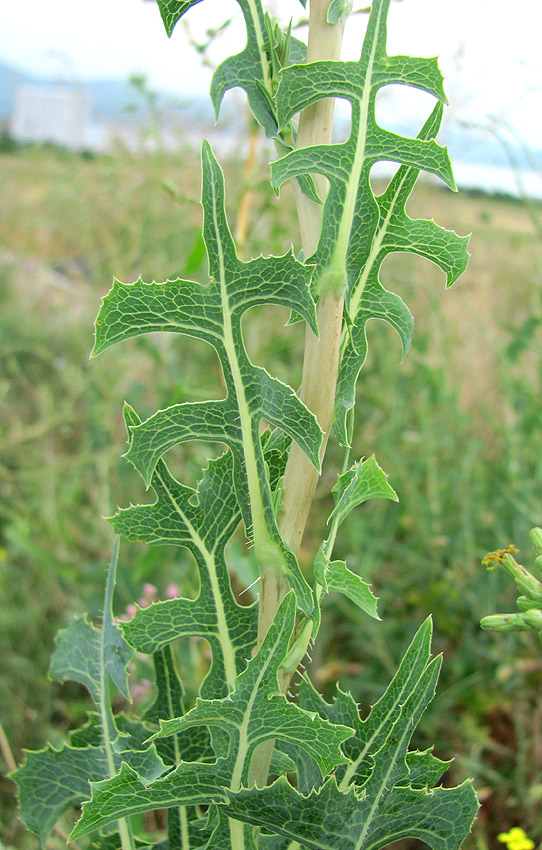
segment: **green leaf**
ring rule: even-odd
[[[138,610],[134,618],[122,627],[129,643],[141,652],[157,653],[180,637],[201,637],[208,641],[212,654],[212,664],[203,686],[203,693],[211,697],[222,696],[230,690],[237,674],[244,666],[257,638],[257,606],[242,607],[234,600],[224,555],[224,548],[241,517],[232,483],[233,459],[230,451],[215,460],[211,460],[196,490],[181,484],[171,476],[164,461],[159,461],[153,475],[152,484],[158,499],[153,505],[134,506],[120,511],[111,521],[116,532],[132,540],[139,540],[151,544],[172,544],[186,546],[193,554],[199,571],[200,589],[196,599],[177,598],[156,603]],[[140,422],[133,409],[126,407],[125,413],[128,425]]]
[[[348,569],[344,561],[331,561],[331,554],[336,534],[341,523],[355,507],[370,499],[385,498],[398,501],[398,497],[389,484],[387,476],[373,457],[354,463],[349,469],[339,476],[338,480],[332,491],[335,503],[335,507],[328,520],[332,525],[330,537],[321,544],[314,562],[315,577],[318,584],[326,591],[335,591],[343,593],[371,617],[380,619],[377,612],[377,599],[366,582],[359,576]]]
[[[418,837],[436,850],[456,850],[469,832],[477,809],[477,802],[471,783],[467,782],[456,788],[429,788],[428,784],[437,780],[445,764],[432,756],[430,752],[408,754],[407,749],[412,734],[434,693],[442,659],[438,657],[429,662],[431,627],[427,620],[415,636],[390,686],[364,721],[360,720],[358,709],[351,697],[341,692],[333,705],[327,705],[306,681],[300,697],[301,702],[335,723],[350,723],[355,729],[355,736],[342,746],[352,761],[348,766],[339,766],[332,776],[306,796],[293,789],[283,776],[264,790],[251,789],[229,794],[228,815],[248,822],[317,850],[378,850],[394,840]]]
[[[113,622],[112,600],[115,583],[115,568],[118,544],[115,544],[115,550],[108,574],[105,605],[102,626],[100,630],[88,622],[86,615],[77,619],[66,629],[58,633],[50,668],[50,677],[62,682],[68,680],[75,681],[86,686],[95,705],[100,709],[105,702],[108,677],[125,697],[129,699],[127,675],[127,666],[133,654],[133,650],[126,642],[119,627]]]
[[[43,844],[63,812],[71,806],[78,804],[90,797],[90,782],[99,780],[108,776],[107,756],[103,747],[71,748],[66,746],[58,751],[50,747],[44,750],[27,753],[24,765],[16,771],[13,777],[19,787],[19,796],[22,819],[26,826],[35,833]]]
[[[389,184],[385,192],[368,204],[366,217],[369,222],[363,240],[359,240],[357,264],[361,269],[348,300],[348,311],[352,326],[343,328],[339,372],[335,408],[335,428],[341,444],[348,444],[347,417],[355,402],[355,385],[367,353],[367,324],[370,319],[383,319],[393,326],[401,338],[404,356],[408,352],[414,325],[410,311],[399,296],[386,290],[380,280],[380,269],[385,258],[390,252],[409,251],[431,260],[445,272],[448,286],[452,285],[465,270],[469,256],[467,249],[468,237],[461,237],[436,225],[433,221],[411,219],[406,213],[405,207],[419,174],[419,169],[402,165]],[[442,105],[438,103],[418,136],[421,140],[430,139],[437,133],[442,117]]]
[[[327,22],[333,25],[338,23],[342,20],[345,20],[351,13],[353,5],[353,0],[331,0],[327,13]]]
[[[107,576],[102,624],[100,629],[89,623],[85,615],[77,619],[66,629],[58,633],[49,673],[50,677],[62,682],[68,680],[79,682],[87,688],[99,714],[104,744],[108,751],[118,734],[109,702],[108,686],[110,679],[124,697],[129,698],[127,666],[133,654],[133,650],[126,642],[119,627],[113,621],[113,597],[116,579],[116,569],[118,557],[118,539],[116,539]]]
[[[306,677],[300,685],[299,692],[300,705],[310,711],[315,711],[332,722],[351,726],[355,731],[355,735],[342,746],[351,762],[346,767],[338,768],[337,773],[343,791],[353,781],[361,785],[367,780],[372,766],[372,754],[380,750],[393,728],[400,718],[402,709],[415,694],[429,662],[431,645],[432,624],[429,617],[418,630],[407,650],[395,675],[382,696],[375,704],[366,718],[361,721],[358,708],[351,695],[338,689],[336,697],[331,705],[325,702]]]
[[[270,770],[270,774],[280,775],[287,773],[296,773],[296,764],[293,758],[290,757],[287,753],[283,752],[275,747],[272,754]]]
[[[422,752],[418,751],[413,751],[408,753],[406,758],[409,774],[409,782],[413,788],[434,787],[452,763],[452,760],[445,761],[435,757],[430,749]]]
[[[256,119],[270,137],[277,136],[277,123],[273,98],[274,84],[270,59],[266,50],[267,34],[261,0],[237,0],[245,20],[247,39],[246,45],[240,53],[229,57],[220,64],[214,73],[211,84],[211,95],[217,119],[223,98],[227,91],[235,87],[242,87],[247,95],[250,107]],[[176,24],[190,8],[198,4],[202,0],[157,0],[167,34],[171,35]]]
[[[378,90],[384,85],[403,84],[420,88],[445,102],[441,76],[435,59],[418,59],[402,56],[388,57],[386,53],[386,18],[390,0],[377,0],[373,4],[360,59],[357,63],[324,61],[284,68],[277,96],[280,126],[284,125],[299,111],[324,97],[341,97],[349,100],[352,106],[351,134],[344,144],[314,146],[294,151],[272,165],[272,181],[277,189],[286,180],[301,173],[321,173],[330,180],[330,188],[326,202],[321,239],[313,260],[318,264],[320,289],[328,284],[325,279],[339,275],[343,284],[347,274],[350,292],[361,270],[356,254],[358,241],[368,226],[366,204],[370,200],[369,171],[373,164],[382,159],[395,161],[437,174],[450,186],[454,186],[449,160],[445,150],[429,140],[409,139],[392,134],[379,127],[375,119],[375,101]]]
[[[265,48],[267,36],[261,0],[237,0],[241,8],[245,21],[247,36],[247,44],[239,54],[229,57],[220,64],[213,75],[210,92],[217,118],[225,92],[235,87],[240,87],[245,90],[252,113],[269,137],[275,137],[278,132],[273,93],[275,87],[270,59]]]
[[[119,773],[114,779],[92,783],[92,799],[83,804],[82,814],[69,839],[75,839],[106,826],[124,817],[161,808],[194,805],[206,805],[215,800],[224,799],[224,772],[220,761],[210,764],[183,762],[179,767],[150,785],[142,781],[137,772],[124,763]]]
[[[360,576],[349,570],[344,561],[327,561],[321,547],[315,561],[315,570],[318,582],[329,591],[333,591],[342,593],[367,614],[375,619],[380,620],[377,610],[377,599],[372,592],[369,585]]]
[[[373,796],[358,794],[353,787],[346,793],[339,791],[334,777],[329,778],[322,788],[305,797],[292,788],[283,776],[264,790],[244,790],[232,796],[227,810],[229,815],[282,835],[312,850],[379,850],[393,841],[416,837],[436,850],[458,850],[469,832],[478,807],[471,783],[467,782],[453,789],[439,787],[430,792],[397,786],[381,801]]]
[[[43,844],[59,818],[70,806],[79,804],[90,797],[90,783],[109,778],[110,774],[108,755],[105,746],[81,746],[77,741],[78,732],[71,735],[69,744],[57,750],[50,746],[43,750],[28,752],[23,766],[13,773],[13,777],[19,787],[21,817],[27,827],[35,833]],[[115,768],[119,770],[123,762],[132,767],[145,782],[151,782],[166,770],[166,765],[157,755],[154,745],[148,745],[143,749],[135,749],[136,741],[122,734],[117,742],[118,748],[114,755]],[[143,738],[149,738],[147,731]]]
[[[261,419],[280,428],[296,441],[318,468],[322,434],[316,419],[300,401],[294,391],[249,361],[242,341],[241,318],[246,310],[259,304],[276,304],[294,309],[316,330],[315,308],[309,289],[311,270],[296,261],[292,253],[279,257],[258,258],[245,263],[238,259],[225,215],[223,174],[208,144],[204,141],[202,202],[204,209],[204,234],[209,260],[210,284],[205,286],[189,281],[169,281],[164,284],[121,284],[117,282],[104,301],[97,320],[95,354],[122,340],[150,331],[165,330],[188,334],[202,339],[213,345],[221,361],[227,390],[226,398],[216,401],[180,404],[159,412],[140,425],[131,427],[131,443],[127,455],[149,485],[159,459],[168,449],[185,440],[200,439],[225,443],[232,451],[234,485],[246,525],[252,531],[256,558],[261,571],[268,569],[282,572],[296,592],[299,604],[308,614],[312,607],[312,596],[294,555],[284,544],[277,529],[259,434]]]
[[[225,787],[237,789],[247,780],[252,756],[256,747],[263,741],[276,738],[294,742],[314,758],[323,774],[344,761],[339,744],[351,735],[352,729],[322,719],[287,701],[280,691],[277,675],[288,649],[294,626],[295,606],[293,594],[289,593],[281,604],[276,617],[256,655],[237,678],[233,692],[223,700],[198,700],[194,709],[178,719],[161,722],[161,731],[154,738],[168,737],[202,725],[221,729],[227,737],[222,752],[214,764],[183,763],[171,773],[153,783],[142,783],[136,773],[123,766],[121,774],[108,782],[102,782],[93,786],[92,800],[83,807],[83,816],[72,836],[77,837],[122,817],[156,808],[225,801]]]
[[[69,627],[58,634],[55,651],[51,661],[50,676],[60,682],[69,680],[78,682],[87,688],[95,705],[99,707],[103,686],[101,673],[102,643],[101,631],[88,622],[85,614],[72,622]],[[133,654],[133,650],[123,639],[121,630],[114,625],[109,635],[109,657],[107,663],[108,671],[116,685],[124,696],[129,698],[126,668]]]
[[[168,36],[171,36],[174,28],[176,24],[187,11],[192,7],[198,4],[202,0],[157,0],[160,13]]]
[[[347,471],[340,475],[332,491],[335,504],[335,508],[330,516],[329,521],[336,517],[339,526],[353,509],[368,500],[383,498],[398,501],[398,496],[388,482],[388,476],[378,464],[374,455],[367,459],[356,462]]]
[[[205,725],[212,729],[220,728],[228,735],[231,764],[231,787],[236,788],[247,781],[252,755],[257,746],[265,741],[276,739],[293,743],[305,750],[317,763],[323,775],[343,761],[339,744],[349,736],[349,728],[333,725],[309,714],[290,702],[281,694],[277,676],[287,654],[294,625],[295,607],[292,595],[288,594],[279,609],[274,622],[255,657],[249,661],[246,668],[237,678],[233,692],[223,700],[198,700],[195,707],[184,716],[172,721],[160,721],[161,730],[156,737],[168,736],[195,726]]]
[[[324,209],[323,224],[318,248],[309,261],[316,264],[313,288],[319,297],[329,291],[346,291],[346,308],[352,327],[345,324],[335,414],[335,425],[340,441],[348,445],[346,417],[354,402],[355,383],[366,354],[365,326],[370,318],[380,318],[389,322],[399,333],[406,354],[413,328],[412,316],[400,297],[387,291],[379,281],[379,270],[385,256],[392,251],[414,251],[434,261],[446,271],[449,285],[464,270],[467,258],[465,240],[426,221],[412,221],[406,214],[404,206],[421,169],[437,175],[451,188],[455,188],[447,152],[432,140],[442,119],[442,104],[438,104],[417,139],[401,137],[379,128],[375,118],[375,102],[378,91],[383,85],[402,84],[420,88],[446,103],[436,60],[386,55],[386,20],[390,0],[374,0],[359,62],[323,61],[284,69],[277,95],[279,126],[287,124],[296,113],[322,98],[339,97],[349,100],[352,107],[351,133],[346,143],[297,149],[272,164],[272,182],[277,190],[286,180],[319,172],[329,180],[330,186]],[[370,185],[370,169],[380,159],[403,164],[385,194],[376,200]]]
[[[161,718],[173,718],[184,712],[182,685],[176,672],[172,650],[169,646],[154,653],[153,659],[155,670],[157,692],[155,701],[145,714],[144,721],[157,724]],[[183,761],[214,761],[214,755],[206,729],[200,731],[204,734],[178,735],[158,741],[155,746],[158,753],[167,764],[176,767]],[[185,829],[188,822],[189,813],[186,807],[179,806],[168,809],[167,815],[168,837],[168,850],[184,850],[183,837],[183,823]],[[145,732],[145,740],[149,737],[148,728]],[[137,771],[142,779],[141,773]]]
[[[149,733],[139,724],[120,716],[116,722],[109,705],[108,684],[110,679],[128,700],[127,667],[134,650],[125,642],[119,627],[114,624],[112,606],[118,551],[118,540],[114,548],[108,572],[101,630],[90,624],[85,617],[79,618],[58,634],[56,646],[52,659],[50,674],[59,681],[71,680],[85,685],[98,710],[85,727],[72,733],[68,744],[59,750],[49,747],[41,751],[29,752],[24,765],[13,774],[20,790],[21,818],[44,842],[60,815],[70,806],[89,798],[90,782],[111,778],[123,763],[131,765],[144,782],[150,782],[162,774],[166,768],[154,745],[144,745]]]

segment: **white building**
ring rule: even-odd
[[[89,137],[91,133],[91,104],[82,90],[63,86],[21,85],[16,88],[14,107],[11,118],[10,129],[11,134],[16,140],[24,142],[51,142],[72,150],[80,150],[89,146]]]

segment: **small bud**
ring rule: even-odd
[[[525,596],[521,596],[516,599],[516,604],[520,611],[527,611],[534,608],[540,608],[540,602],[532,599]]]
[[[517,587],[523,595],[536,601],[542,603],[542,582],[538,581],[524,566],[519,564],[515,559],[512,554],[505,552],[500,562],[505,570],[513,579]]]
[[[542,627],[542,610],[538,609],[531,609],[523,613],[524,621],[532,627],[541,631]]]
[[[514,576],[514,580],[519,590],[526,596],[531,598],[541,604],[542,602],[542,583],[523,567],[517,564],[518,568]]]
[[[480,624],[481,628],[485,630],[491,630],[503,632],[514,631],[526,631],[531,627],[524,622],[524,613],[511,613],[509,614],[496,614],[487,616],[481,619]]]
[[[533,545],[538,554],[538,555],[542,555],[542,528],[536,527],[531,530],[530,534]]]

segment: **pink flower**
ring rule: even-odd
[[[176,598],[180,596],[180,590],[177,584],[173,583],[170,583],[167,588],[166,593],[167,598],[171,599]]]

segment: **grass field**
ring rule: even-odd
[[[382,275],[385,286],[401,293],[415,314],[416,330],[412,350],[402,365],[398,338],[381,322],[370,325],[370,354],[358,388],[356,455],[375,454],[401,499],[399,505],[376,502],[351,515],[337,553],[372,583],[380,601],[382,624],[369,621],[346,601],[330,600],[314,659],[318,683],[329,696],[337,678],[366,706],[378,697],[420,621],[433,612],[435,652],[445,652],[440,688],[415,743],[445,758],[457,753],[454,778],[474,777],[484,805],[470,847],[493,848],[497,832],[519,824],[535,841],[542,842],[542,657],[540,643],[530,635],[482,633],[477,622],[484,614],[514,608],[514,595],[504,576],[484,571],[479,562],[487,551],[514,541],[527,567],[532,554],[527,531],[542,520],[542,248],[529,213],[521,202],[445,191],[423,183],[408,206],[410,215],[430,218],[463,234],[472,232],[469,270],[451,291],[445,291],[442,272],[423,259],[398,254],[386,259]],[[219,364],[210,348],[189,338],[142,338],[89,362],[93,319],[114,275],[125,281],[182,276],[205,280],[205,258],[200,236],[198,155],[86,158],[57,151],[29,149],[0,157],[0,617],[2,723],[17,761],[23,747],[38,748],[48,738],[57,744],[88,708],[82,689],[48,683],[46,673],[55,632],[76,612],[99,613],[112,533],[101,517],[145,497],[141,483],[125,461],[122,403],[125,398],[144,416],[172,403],[223,395]],[[143,584],[151,580],[162,596],[171,581],[193,591],[190,557],[186,552],[123,543],[117,611],[141,596]],[[302,327],[282,330],[286,316],[279,309],[261,309],[246,324],[246,343],[253,360],[296,387],[300,379]],[[252,219],[242,256],[288,250],[296,229],[287,190],[278,202],[267,187],[265,154],[252,177]],[[2,841],[7,846],[35,847],[15,820],[12,782],[0,778]],[[171,462],[185,481],[192,482],[208,447],[196,444],[176,450]],[[245,187],[242,163],[228,162],[225,169],[232,223]],[[317,497],[313,526],[304,544],[303,559],[308,566],[330,506]],[[251,566],[240,539],[231,550],[231,560],[241,574]],[[332,482],[342,461],[339,451],[331,445],[323,476]]]

